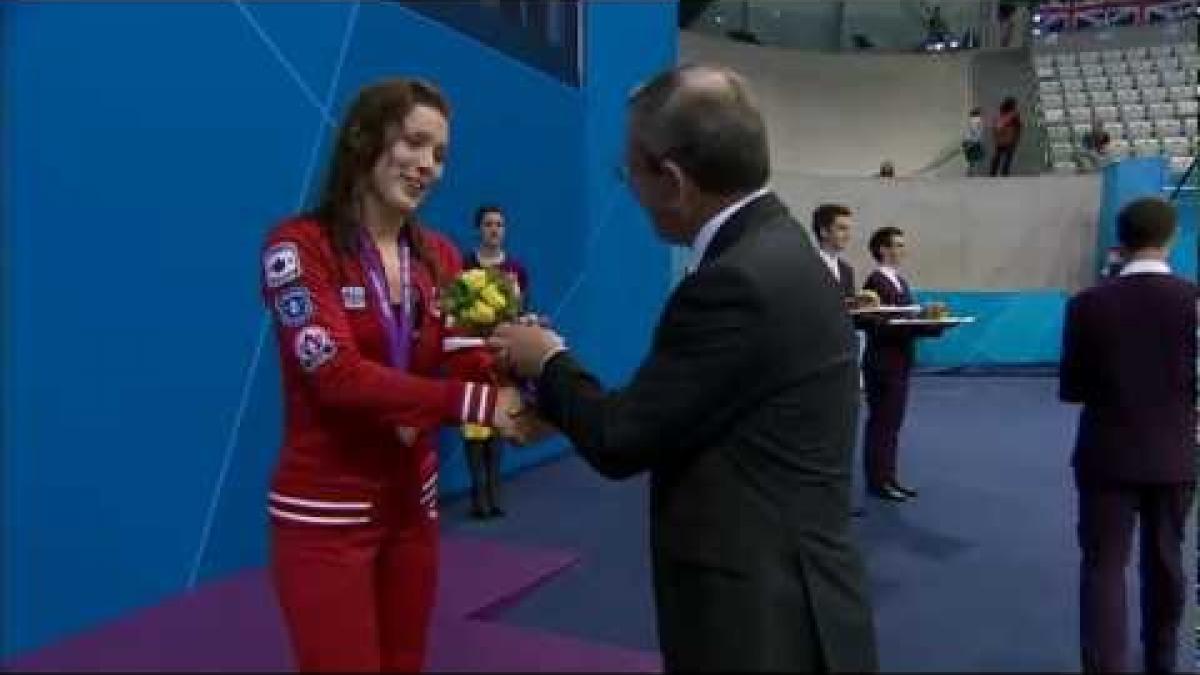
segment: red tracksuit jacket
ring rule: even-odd
[[[286,221],[270,232],[263,249],[262,293],[275,322],[281,368],[285,419],[282,446],[272,482],[269,506],[272,516],[289,521],[322,524],[352,524],[372,522],[381,517],[415,523],[436,517],[436,433],[438,426],[491,422],[497,390],[486,383],[485,366],[478,351],[454,352],[452,364],[441,343],[447,332],[438,303],[438,291],[429,269],[414,258],[411,268],[416,304],[409,373],[389,365],[389,345],[380,304],[357,257],[339,254],[319,224],[308,217]],[[427,254],[436,257],[448,279],[463,266],[457,249],[439,234],[422,229]],[[395,433],[398,426],[418,429],[417,442],[407,447]]]

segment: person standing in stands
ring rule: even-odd
[[[1117,215],[1117,235],[1128,261],[1117,275],[1075,295],[1067,304],[1060,369],[1060,399],[1082,404],[1072,462],[1078,497],[1078,540],[1081,551],[1080,580],[1080,652],[1084,672],[1123,672],[1128,668],[1126,573],[1136,519],[1139,523],[1143,658],[1144,673],[1175,672],[1185,593],[1181,554],[1185,523],[1192,508],[1196,485],[1197,381],[1197,315],[1200,292],[1196,284],[1171,274],[1166,261],[1176,227],[1174,208],[1163,199],[1147,198],[1133,201]]]
[[[1004,99],[999,108],[999,113],[992,126],[993,152],[991,166],[991,176],[1001,175],[1006,176],[1010,175],[1011,166],[1015,152],[1020,140],[1022,129],[1022,122],[1016,98],[1009,96]]]
[[[962,148],[967,166],[967,176],[979,176],[981,166],[985,156],[984,139],[985,124],[983,118],[981,108],[975,107],[970,112],[962,142]]]
[[[488,354],[445,355],[441,346],[446,329],[438,305],[438,288],[461,270],[460,254],[448,240],[418,221],[414,213],[442,175],[448,138],[449,105],[435,85],[416,79],[390,79],[365,88],[358,95],[336,137],[324,188],[314,211],[291,217],[269,231],[262,249],[262,296],[275,321],[282,381],[285,427],[268,497],[271,572],[298,668],[306,672],[418,671],[423,667],[437,572],[437,430],[443,425],[486,424],[516,438],[521,400],[516,389],[486,383]]]
[[[917,497],[917,491],[900,483],[897,478],[897,462],[898,440],[906,410],[911,371],[915,360],[916,338],[940,335],[942,328],[919,329],[890,325],[884,319],[865,323],[866,347],[863,358],[863,371],[868,409],[865,433],[864,461],[868,495],[885,500],[901,502]],[[873,291],[884,306],[905,306],[914,304],[915,300],[908,283],[901,275],[900,270],[905,254],[904,231],[888,225],[875,231],[868,242],[870,252],[879,267],[866,278],[863,289]]]
[[[500,463],[502,443],[493,430],[484,425],[463,425],[464,446],[471,474],[471,517],[477,519],[504,516],[504,511],[499,504]],[[474,222],[480,236],[480,244],[466,259],[466,268],[487,268],[496,269],[508,274],[516,284],[522,300],[522,314],[529,306],[528,293],[529,285],[526,267],[505,250],[506,219],[504,211],[497,205],[483,205],[476,210]]]

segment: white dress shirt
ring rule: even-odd
[[[1151,273],[1152,274],[1171,274],[1172,272],[1169,266],[1166,262],[1159,260],[1135,260],[1126,264],[1121,270],[1119,276],[1125,276],[1133,274]]]
[[[830,270],[836,280],[840,282],[840,273],[839,256],[835,254],[828,252],[822,248],[818,248],[818,252],[825,263]]]
[[[691,260],[687,268],[689,274],[696,269],[703,258],[708,247],[722,225],[737,211],[752,201],[768,193],[770,189],[764,186],[722,209],[705,223],[698,232],[691,245]]]
[[[898,291],[903,292],[905,288],[901,282],[899,273],[894,267],[886,265],[879,265],[878,270],[888,278]]]

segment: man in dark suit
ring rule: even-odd
[[[812,216],[812,228],[818,247],[818,252],[839,285],[844,298],[851,299],[857,295],[853,268],[842,257],[849,242],[853,226],[853,213],[850,208],[839,204],[822,204],[815,209]]]
[[[1145,672],[1173,672],[1176,668],[1178,634],[1185,595],[1180,553],[1184,527],[1194,497],[1196,477],[1194,454],[1197,428],[1197,285],[1171,275],[1165,261],[1175,228],[1175,215],[1170,203],[1152,198],[1133,201],[1118,214],[1117,232],[1127,263],[1116,276],[1074,296],[1067,306],[1060,371],[1060,399],[1082,405],[1072,463],[1079,497],[1078,536],[1081,550],[1080,609],[1081,660],[1085,672],[1119,672],[1127,668],[1125,569],[1128,563],[1135,517],[1140,517],[1143,655]]]
[[[853,226],[853,212],[849,207],[839,204],[828,203],[819,205],[812,213],[812,228],[819,255],[839,286],[842,296],[847,307],[851,306],[857,294],[854,268],[841,257],[849,244]],[[861,317],[856,317],[853,322],[856,329],[863,329],[867,320]],[[865,509],[856,507],[851,510],[851,516],[860,517],[865,516]],[[856,348],[861,343],[856,332]]]
[[[764,122],[741,77],[721,67],[685,66],[656,77],[632,95],[627,155],[631,187],[665,241],[692,246],[694,270],[678,284],[666,304],[649,353],[626,388],[606,391],[547,330],[531,326],[501,326],[492,342],[518,375],[536,377],[539,413],[569,437],[586,461],[601,474],[617,479],[650,472],[651,544],[659,639],[667,671],[737,671],[864,672],[877,670],[875,638],[864,568],[849,522],[852,453],[856,434],[857,382],[852,328],[837,287],[803,229],[768,187],[769,156]]]
[[[892,325],[882,318],[864,324],[867,339],[863,360],[863,371],[868,409],[863,453],[868,494],[883,500],[902,502],[917,496],[917,491],[900,483],[897,478],[897,456],[899,435],[906,411],[911,372],[915,358],[915,343],[918,338],[941,335],[941,328],[918,328]],[[865,280],[864,289],[876,292],[882,306],[904,306],[916,303],[909,285],[900,272],[905,252],[904,231],[888,225],[875,231],[868,242],[871,255],[879,266]]]

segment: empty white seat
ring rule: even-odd
[[[1200,102],[1195,99],[1190,99],[1175,102],[1175,111],[1180,118],[1195,118],[1200,112]]]
[[[1093,107],[1095,120],[1103,122],[1116,122],[1119,118],[1119,111],[1115,106],[1107,105],[1102,105]]]
[[[1068,119],[1073,123],[1085,122],[1090,123],[1092,119],[1092,108],[1089,106],[1068,107],[1067,113]]]
[[[1152,57],[1163,57],[1171,55],[1173,52],[1173,45],[1169,44],[1162,44],[1158,45],[1153,45],[1149,47],[1149,52]]]
[[[1112,105],[1116,102],[1114,93],[1110,91],[1095,91],[1088,94],[1089,100],[1092,105]]]
[[[1105,74],[1109,76],[1128,74],[1128,66],[1126,62],[1122,61],[1114,61],[1112,62],[1107,62],[1102,64]]]
[[[1076,78],[1065,78],[1060,80],[1064,91],[1082,91],[1084,88],[1084,83],[1082,79]]]
[[[1110,77],[1110,84],[1113,89],[1129,89],[1134,88],[1135,84],[1134,76],[1130,75],[1118,75]]]
[[[1179,62],[1177,58],[1173,57],[1164,57],[1154,60],[1159,71],[1173,70],[1179,68]]]
[[[1077,143],[1082,143],[1084,138],[1091,134],[1094,128],[1090,122],[1081,122],[1077,123],[1073,123],[1070,127],[1073,140]]]
[[[1131,152],[1131,146],[1129,140],[1113,138],[1110,143],[1109,148],[1110,155],[1116,158],[1123,158],[1129,156]]]
[[[1046,127],[1046,130],[1048,139],[1052,141],[1065,142],[1069,141],[1071,137],[1069,127],[1062,125],[1051,125]]]
[[[1089,94],[1082,92],[1066,92],[1063,96],[1066,107],[1075,107],[1086,106],[1090,104]]]
[[[1054,61],[1055,65],[1060,67],[1065,66],[1073,66],[1077,64],[1076,56],[1074,52],[1059,52],[1054,55]]]
[[[1162,154],[1161,145],[1157,138],[1139,138],[1133,143],[1135,155],[1141,157],[1157,156]]]
[[[1175,113],[1175,103],[1164,102],[1162,103],[1156,103],[1147,105],[1147,116],[1154,119],[1160,119],[1169,118],[1174,119]]]
[[[1045,67],[1049,68],[1053,68],[1055,64],[1053,55],[1047,54],[1039,54],[1034,56],[1033,60],[1035,68],[1041,68]]]
[[[1066,121],[1065,111],[1060,108],[1052,108],[1044,110],[1043,117],[1046,123],[1050,124],[1053,123],[1062,123]]]
[[[1186,72],[1177,69],[1165,71],[1161,74],[1163,84],[1169,87],[1178,86],[1185,86],[1187,82]]]
[[[1162,142],[1163,152],[1170,156],[1186,156],[1191,154],[1191,143],[1186,137],[1178,136],[1168,136],[1162,138]]]
[[[1060,78],[1079,78],[1083,77],[1082,71],[1079,66],[1059,66],[1057,71]]]
[[[1103,130],[1108,133],[1111,140],[1115,141],[1115,140],[1124,138],[1125,134],[1125,125],[1120,122],[1107,122],[1103,124]]]
[[[1061,81],[1057,80],[1044,80],[1039,83],[1039,91],[1046,93],[1061,93],[1063,89]]]
[[[1147,59],[1141,59],[1143,60],[1131,61],[1130,64],[1130,71],[1135,74],[1148,73],[1153,73],[1158,72],[1159,67],[1156,61]]]
[[[1144,105],[1140,104],[1121,104],[1121,115],[1124,120],[1138,120],[1146,118],[1146,110]]]
[[[1075,161],[1070,160],[1056,159],[1052,165],[1052,171],[1056,174],[1073,174],[1078,173],[1078,167]]]
[[[1163,138],[1180,136],[1183,133],[1182,126],[1179,120],[1171,118],[1154,120],[1155,132],[1158,137]]]
[[[1042,93],[1039,97],[1040,104],[1042,109],[1053,108],[1060,108],[1064,107],[1064,98],[1062,94],[1056,94]]]
[[[1200,131],[1200,121],[1193,115],[1191,116],[1183,117],[1181,120],[1181,124],[1185,132],[1190,136],[1196,136]]]
[[[1139,88],[1143,88],[1158,87],[1161,83],[1161,78],[1159,72],[1141,72],[1136,75],[1136,83]]]
[[[1105,77],[1106,75],[1103,66],[1097,63],[1088,63],[1080,66],[1080,69],[1083,76],[1087,78],[1098,77]]]
[[[1058,77],[1057,70],[1052,66],[1041,66],[1036,68],[1036,72],[1039,79],[1042,80],[1053,79]]]
[[[1096,64],[1100,62],[1100,51],[1089,50],[1087,51],[1080,51],[1077,55],[1077,59],[1080,64]]]
[[[1136,46],[1134,47],[1128,47],[1124,49],[1126,61],[1141,60],[1147,58],[1149,54],[1148,46]]]
[[[1064,161],[1073,161],[1075,151],[1072,143],[1060,142],[1055,142],[1050,145],[1052,158],[1054,162]]]
[[[1142,102],[1147,103],[1154,103],[1165,102],[1168,97],[1168,90],[1163,87],[1151,87],[1141,89]]]
[[[1087,90],[1092,91],[1103,91],[1108,90],[1109,86],[1108,78],[1103,76],[1096,77],[1087,77],[1085,80]]]
[[[1184,40],[1174,44],[1174,53],[1178,55],[1196,54],[1200,49],[1195,41],[1191,40]]]
[[[1126,125],[1128,136],[1133,139],[1149,138],[1153,136],[1153,126],[1151,122],[1144,120],[1127,120]]]
[[[1101,60],[1104,62],[1120,62],[1125,60],[1123,51],[1119,49],[1110,49],[1102,51]]]
[[[1194,156],[1172,156],[1168,158],[1168,169],[1172,177],[1182,176],[1188,170],[1195,158]]]
[[[1186,70],[1195,70],[1200,64],[1200,55],[1194,54],[1190,54],[1188,55],[1180,55],[1179,60],[1180,66]]]
[[[1117,103],[1126,104],[1140,103],[1141,99],[1140,93],[1136,90],[1132,89],[1118,89],[1115,93]]]

